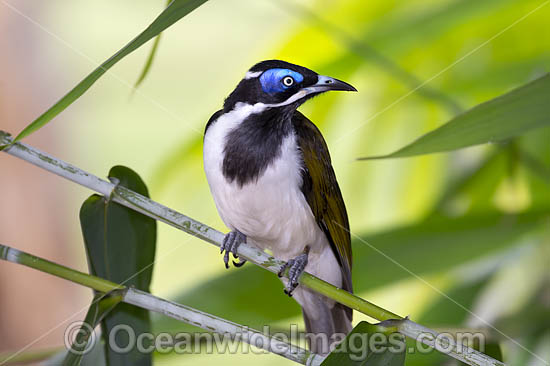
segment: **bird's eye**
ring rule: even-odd
[[[294,80],[292,77],[288,76],[287,76],[282,79],[283,86],[284,84],[287,87],[289,87],[293,85],[295,81]]]

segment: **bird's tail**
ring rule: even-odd
[[[342,335],[347,335],[352,329],[351,319],[349,317],[349,309],[342,305],[337,303],[330,307],[326,300],[317,302],[315,309],[308,309],[302,308],[302,312],[307,333],[306,337],[310,351],[321,355],[325,355],[329,353],[331,344],[335,341],[339,341],[343,339]]]

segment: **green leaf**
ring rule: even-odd
[[[388,155],[367,157],[360,160],[406,157],[432,153],[449,151],[480,144],[500,142],[519,136],[532,129],[550,125],[550,73],[503,95],[481,104],[454,118],[442,126],[422,136],[412,143]]]
[[[23,130],[19,134],[14,140],[14,143],[29,135],[42,127],[64,110],[83,94],[108,70],[119,61],[137,49],[198,7],[208,0],[173,0],[165,10],[143,31],[126,45],[100,65],[56,103]]]
[[[152,63],[157,52],[157,51],[162,33],[159,33],[156,37],[145,64],[139,77],[134,86],[134,89],[138,87],[144,80],[150,70]],[[167,8],[172,0],[168,0],[166,3]]]
[[[107,296],[104,294],[96,294],[94,297],[86,316],[83,325],[76,334],[75,340],[71,346],[71,350],[68,351],[63,361],[63,366],[77,366],[81,363],[83,356],[86,352],[88,347],[92,347],[95,345],[89,343],[93,335],[93,331],[100,322],[114,309],[116,305],[120,303],[122,299],[121,295]]]
[[[397,366],[404,365],[405,359],[405,352],[404,337],[398,333],[387,331],[385,328],[362,321],[348,335],[327,357],[321,364],[323,366],[357,366],[361,365],[370,366]]]
[[[492,342],[485,345],[484,353],[489,356],[499,361],[503,362],[504,360],[501,347],[499,343],[497,342]]]
[[[94,194],[83,204],[80,214],[81,224],[91,273],[114,282],[135,287],[148,293],[151,282],[156,242],[156,221],[130,209]],[[112,328],[120,323],[132,327],[136,337],[145,332],[150,332],[150,316],[148,311],[122,302],[102,322],[103,335],[108,336]],[[137,174],[128,168],[121,166],[114,166],[109,173],[109,177],[118,179],[119,184],[148,197],[148,191],[144,183]],[[113,352],[106,341],[106,356],[110,365],[151,365],[151,354],[143,354],[134,349],[125,354]],[[118,332],[114,340],[122,347],[128,343],[128,332]]]
[[[137,80],[134,85],[134,89],[141,85],[150,70],[152,63],[157,52],[161,37],[162,34],[159,34],[155,39],[145,64]]]

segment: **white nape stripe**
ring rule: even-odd
[[[261,103],[249,104],[241,102],[236,103],[234,109],[228,113],[239,115],[243,120],[249,115],[257,113],[260,113],[269,108],[281,107],[282,106],[289,105],[315,91],[307,89],[302,89],[290,97],[286,100],[280,103],[269,104]]]
[[[259,77],[262,73],[262,71],[253,72],[249,71],[245,74],[245,79],[249,79]]]
[[[318,89],[309,88],[305,88],[300,90],[294,94],[286,100],[280,103],[268,104],[261,103],[257,103],[254,105],[254,109],[261,111],[262,111],[267,108],[272,108],[284,106],[289,105],[295,102],[309,94],[313,93],[318,91]]]
[[[250,115],[260,113],[269,108],[274,108],[292,104],[293,103],[307,95],[317,91],[319,89],[305,88],[300,90],[283,102],[270,104],[260,103],[250,104],[242,102],[237,102],[231,111],[222,115],[218,120],[224,120],[229,121],[231,126],[234,127],[242,122]]]
[[[300,90],[294,94],[285,101],[280,103],[272,104],[265,104],[265,106],[269,108],[272,107],[278,107],[292,104],[293,103],[307,95],[313,92],[306,88]]]

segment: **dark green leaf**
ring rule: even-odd
[[[484,353],[489,356],[493,358],[502,362],[504,361],[504,360],[500,344],[498,343],[490,343],[485,345]]]
[[[132,286],[144,291],[149,291],[151,280],[155,253],[156,233],[156,221],[132,210],[94,194],[82,206],[80,216],[90,269],[93,274],[127,286]],[[103,335],[108,335],[113,327],[118,324],[124,324],[130,326],[134,331],[136,335],[150,331],[149,311],[124,303],[118,305],[102,322]],[[119,184],[148,197],[148,192],[144,183],[136,173],[126,167],[116,166],[111,169],[109,176],[118,180]],[[125,354],[115,353],[107,346],[106,355],[109,365],[151,365],[151,355],[140,353],[136,348]],[[128,343],[127,332],[118,332],[115,339],[118,345],[122,347]]]
[[[405,350],[404,337],[398,333],[391,333],[378,326],[362,321],[348,335],[327,357],[321,364],[323,366],[357,366],[361,365],[370,366],[397,366],[404,365],[405,359]]]
[[[113,55],[105,61],[93,71],[62,98],[23,130],[13,141],[16,142],[27,136],[40,128],[46,124],[70,105],[83,94],[108,70],[119,61],[153,38],[198,7],[208,0],[173,0],[170,4],[146,29]]]
[[[161,37],[162,34],[159,34],[155,39],[152,47],[150,51],[149,55],[143,68],[137,80],[134,85],[134,88],[137,88],[144,80],[150,70],[153,61],[156,54]]]
[[[156,37],[155,39],[152,47],[143,69],[134,86],[134,88],[136,88],[143,82],[149,71],[152,65],[152,63],[157,52],[157,51],[162,33],[159,33]],[[169,6],[171,0],[166,1],[166,6]]]
[[[86,352],[88,347],[92,347],[95,345],[89,343],[91,338],[93,329],[107,316],[122,299],[122,296],[107,296],[104,294],[96,294],[84,320],[84,324],[76,334],[76,338],[71,346],[71,350],[68,351],[63,361],[63,366],[77,366],[81,363],[83,356]]]
[[[481,104],[454,118],[442,126],[422,136],[412,143],[388,155],[360,158],[360,160],[405,157],[432,153],[449,151],[479,144],[501,142],[520,135],[532,129],[550,125],[550,74],[539,78],[490,101]]]

